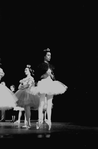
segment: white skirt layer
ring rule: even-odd
[[[39,93],[38,88],[37,86],[33,86],[29,89],[31,90],[26,91],[28,92],[34,95],[35,95]]]
[[[18,107],[14,107],[14,110],[17,111],[24,111],[24,108],[20,107],[16,106]]]
[[[0,85],[0,108],[3,109],[1,108],[8,109],[12,108],[16,106],[16,102],[18,99],[17,98],[13,93],[12,91],[11,93],[11,90],[5,86],[1,84]]]
[[[40,94],[44,94],[45,92],[45,94],[54,95],[62,94],[67,90],[67,86],[62,83],[59,81],[54,81],[49,77],[51,76],[47,77],[46,79],[42,79],[42,80],[38,82],[37,92],[42,93]]]

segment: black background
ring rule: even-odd
[[[24,74],[24,69],[27,64],[31,64],[34,70],[43,60],[43,49],[50,48],[52,54],[52,58],[51,62],[55,67],[55,75],[56,79],[62,82],[68,86],[68,90],[62,95],[55,96],[53,101],[54,105],[53,110],[52,121],[70,121],[75,123],[79,123],[85,125],[98,125],[97,118],[98,109],[97,106],[98,97],[97,93],[98,87],[98,58],[96,42],[96,38],[97,32],[96,28],[97,24],[96,13],[96,4],[80,2],[80,3],[55,3],[46,2],[48,3],[42,3],[34,4],[36,3],[28,4],[30,3],[16,4],[5,4],[0,6],[0,38],[0,56],[2,65],[1,66],[6,74],[2,79],[3,82],[4,80],[9,88],[13,83],[16,87],[16,91],[19,84],[19,80],[26,76]],[[36,73],[35,80],[37,77],[37,71]],[[34,110],[32,116],[33,118]]]

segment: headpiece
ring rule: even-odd
[[[34,70],[31,69],[31,65],[26,65],[26,69],[27,67],[30,71],[30,73],[31,71],[33,76],[34,74]]]
[[[47,52],[50,52],[50,49],[48,48],[43,51]]]

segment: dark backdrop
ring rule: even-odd
[[[0,48],[0,56],[2,60],[2,68],[4,69],[5,75],[2,79],[2,81],[5,81],[8,87],[13,84],[16,86],[16,91],[19,84],[19,80],[26,76],[24,74],[24,69],[27,64],[31,64],[34,70],[43,60],[43,50],[50,47],[52,54],[52,58],[51,62],[55,67],[55,75],[56,79],[62,82],[68,86],[68,90],[62,95],[54,96],[53,104],[54,102],[53,110],[52,121],[61,121],[79,123],[85,125],[98,125],[97,118],[98,109],[97,106],[98,94],[97,96],[98,84],[98,70],[97,72],[98,64],[98,59],[96,43],[96,4],[87,3],[81,2],[83,3],[76,3],[52,4],[48,3],[40,4],[32,4],[34,5],[26,4],[14,4],[2,5],[0,9],[0,17],[1,29],[0,37],[1,35]],[[32,115],[32,119],[37,117],[36,111],[33,111]],[[35,80],[37,80],[37,74],[36,72]]]

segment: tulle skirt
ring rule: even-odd
[[[16,106],[15,108],[14,106],[14,111],[24,111],[24,108]]]
[[[40,99],[38,95],[34,95],[29,93],[29,89],[26,89],[22,90],[18,90],[15,94],[18,99],[17,104],[18,107],[23,107],[24,109],[25,106],[29,106],[33,108],[34,109],[38,109],[38,108],[40,104]]]
[[[37,86],[32,86],[27,92],[31,93],[29,94],[37,95],[39,93],[38,88]]]
[[[50,77],[46,77],[48,78],[42,79],[43,80],[39,81],[37,87],[38,85],[37,92],[38,92],[42,94],[43,94],[46,93],[44,94],[55,95],[62,94],[67,90],[67,86],[62,83],[59,81],[53,81]]]
[[[17,106],[16,105],[17,98],[13,93],[12,91],[11,93],[11,90],[5,86],[4,85],[0,84],[0,109],[6,109],[4,110],[10,109]]]

